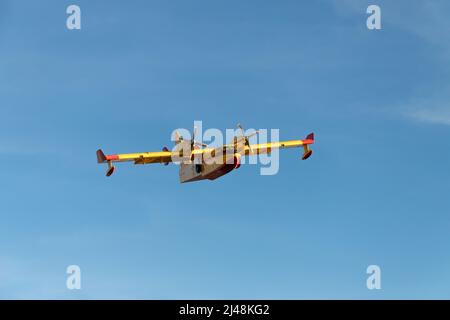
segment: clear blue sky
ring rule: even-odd
[[[449,1],[131,1],[2,1],[0,3],[0,298],[289,298],[450,298],[450,207],[448,194],[450,185],[450,38]],[[283,151],[279,174],[260,177],[258,165],[245,166],[216,181],[179,185],[177,165],[120,166],[113,178],[104,178],[105,167],[96,164],[95,151],[100,147],[109,153],[159,150],[170,143],[170,132],[177,127],[191,128],[194,120],[202,120],[205,128],[231,128],[238,122],[253,128],[280,128],[280,139],[301,138],[313,130],[316,134],[315,154],[303,163],[298,149]],[[382,7],[382,31],[369,31],[366,27],[366,7],[373,2]],[[78,264],[82,271],[82,291],[70,291],[65,288],[67,265]],[[382,269],[382,291],[366,289],[366,268],[375,263]],[[82,11],[82,30],[66,30],[67,5],[78,4]]]

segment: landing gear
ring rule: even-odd
[[[113,166],[111,161],[108,161],[108,172],[107,170],[106,175],[107,177],[111,176],[114,173],[115,169],[115,167]]]
[[[311,150],[310,150],[305,153],[304,154],[302,158],[302,160],[306,160],[307,159],[311,156],[313,151]]]
[[[304,152],[304,153],[302,157],[302,160],[305,160],[309,158],[312,154],[312,150],[310,149],[309,148],[307,144],[305,144],[304,146],[303,144]]]

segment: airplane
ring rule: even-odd
[[[303,147],[303,151],[302,160],[306,160],[312,155],[312,151],[308,146],[314,143],[314,133],[310,133],[304,140],[294,140],[256,144],[250,144],[249,139],[260,132],[256,131],[248,135],[244,135],[244,130],[240,124],[236,126],[241,130],[242,134],[234,137],[232,143],[217,147],[211,148],[206,144],[195,141],[196,130],[195,126],[193,132],[192,139],[185,139],[175,131],[175,148],[171,151],[165,146],[160,152],[147,152],[111,155],[105,155],[101,149],[97,150],[97,163],[106,163],[108,167],[106,174],[107,177],[111,176],[115,170],[114,162],[127,162],[131,161],[135,164],[144,164],[159,163],[167,165],[171,162],[178,162],[180,165],[179,175],[180,183],[198,181],[207,179],[214,180],[230,172],[239,168],[241,164],[241,157],[254,155],[271,153],[275,149],[279,149],[299,147]]]

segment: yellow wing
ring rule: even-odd
[[[123,162],[132,161],[136,164],[157,163],[161,163],[166,165],[170,162],[172,162],[172,152],[168,151],[168,149],[164,147],[163,151],[157,152],[149,152],[135,153],[125,154],[109,155],[105,155],[101,149],[97,150],[97,163],[108,163],[109,168],[106,174],[108,176],[112,175],[115,169],[112,162]]]
[[[299,147],[303,147],[304,152],[301,160],[305,160],[312,155],[312,151],[309,147],[309,145],[314,143],[314,133],[310,133],[304,140],[293,140],[277,142],[273,142],[269,143],[252,145],[252,147],[246,146],[245,151],[245,155],[270,153],[274,149],[279,149]]]
[[[290,140],[286,141],[272,142],[260,144],[246,145],[242,142],[241,144],[241,148],[235,144],[229,144],[222,147],[215,149],[217,150],[223,147],[223,153],[228,149],[234,149],[238,153],[242,155],[250,155],[267,154],[271,153],[275,149],[279,149],[299,147],[303,147],[304,153],[302,159],[305,160],[312,154],[312,150],[309,149],[309,145],[314,143],[314,134],[312,133],[302,140]],[[207,150],[206,148],[201,150]]]
[[[132,153],[128,154],[105,155],[102,150],[97,150],[97,157],[98,163],[118,162],[122,162],[133,161],[137,164],[154,163],[161,163],[165,164],[172,161],[171,157],[173,153],[169,151],[153,152]]]
[[[194,149],[188,156],[187,154],[189,160],[198,155],[202,155],[206,157],[214,156],[220,151],[224,157],[229,151],[243,155],[251,155],[266,154],[271,152],[275,149],[291,148],[303,146],[304,152],[302,159],[305,160],[310,157],[313,151],[309,149],[309,145],[314,143],[314,134],[310,133],[304,140],[293,140],[250,145],[241,144],[241,147],[237,144],[230,144],[215,148]],[[166,165],[173,161],[174,156],[179,159],[182,154],[178,151],[173,153],[164,147],[162,151],[156,152],[147,152],[111,155],[105,155],[101,149],[97,150],[97,163],[107,163],[109,168],[106,174],[108,177],[114,172],[115,168],[113,165],[114,162],[125,162],[132,161],[136,164],[160,163]]]

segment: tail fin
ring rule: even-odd
[[[99,151],[98,149],[96,153],[97,155],[97,162],[100,163],[105,163],[106,161],[107,160],[105,155],[101,149],[99,149]]]

